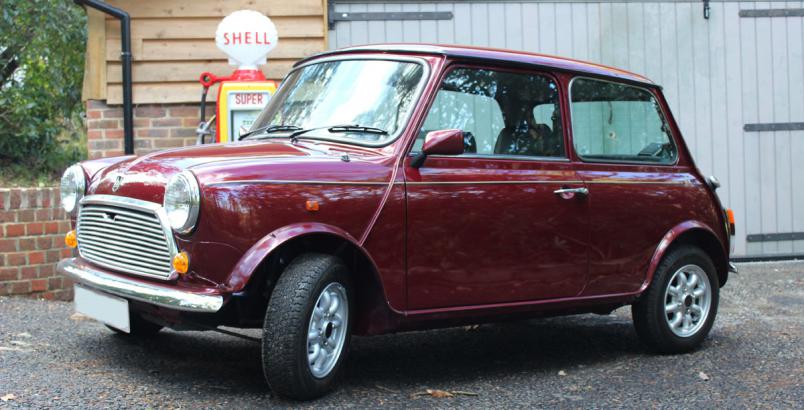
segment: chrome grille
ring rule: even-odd
[[[171,233],[162,222],[164,212],[159,204],[127,198],[101,195],[85,197],[81,202],[77,225],[78,250],[82,258],[101,266],[126,273],[162,279],[171,279],[172,272],[171,259],[175,252],[175,246]]]

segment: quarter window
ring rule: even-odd
[[[639,162],[668,164],[676,162],[677,152],[659,105],[653,95],[645,89],[611,82],[582,78],[577,78],[571,84],[571,113],[574,147],[579,156],[588,161]]]
[[[414,151],[420,150],[427,133],[434,130],[459,129],[465,132],[465,150],[466,154],[531,156],[542,157],[564,157],[564,142],[560,116],[558,88],[550,78],[540,75],[507,72],[484,69],[458,68],[448,72],[439,90],[414,146]]]

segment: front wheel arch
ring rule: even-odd
[[[259,242],[241,259],[235,272],[242,276],[243,283],[240,290],[244,289],[249,296],[249,311],[253,311],[254,315],[262,314],[269,300],[273,287],[288,265],[297,257],[303,254],[312,252],[336,256],[344,262],[353,277],[355,296],[356,314],[354,320],[354,334],[380,334],[394,327],[398,316],[391,306],[375,263],[363,248],[358,245],[353,239],[335,228],[326,229],[310,230],[294,235],[283,235],[282,232],[299,232],[295,229],[280,230],[268,235],[265,240]]]

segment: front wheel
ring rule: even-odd
[[[282,396],[300,400],[306,400],[322,396],[333,386],[340,368],[348,352],[351,330],[350,312],[352,296],[351,283],[346,266],[335,256],[311,253],[302,255],[293,260],[280,277],[271,295],[264,322],[262,345],[263,370],[266,380],[274,392]]]
[[[654,350],[663,353],[678,353],[690,351],[700,345],[710,331],[716,316],[719,298],[719,283],[715,267],[708,255],[699,248],[690,246],[681,246],[670,252],[659,265],[650,286],[636,303],[632,305],[632,314],[636,330],[642,341]]]

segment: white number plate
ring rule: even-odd
[[[128,301],[125,299],[88,289],[79,285],[75,285],[74,290],[75,311],[128,333],[130,332],[130,325]]]

